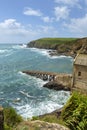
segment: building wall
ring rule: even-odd
[[[74,69],[73,80],[73,86],[77,88],[84,89],[86,89],[87,91],[87,67],[86,66],[74,65]]]
[[[61,84],[66,87],[69,87],[71,90],[72,80],[72,75],[70,74],[60,74],[56,76],[55,81],[59,83],[60,84]]]

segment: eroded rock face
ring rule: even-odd
[[[71,91],[70,90],[70,88],[66,87],[61,84],[58,84],[58,82],[53,81],[49,82],[42,86],[50,89],[59,90]]]

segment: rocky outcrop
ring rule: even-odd
[[[70,129],[59,124],[54,123],[50,123],[38,120],[34,121],[28,121],[23,123],[18,126],[15,130],[20,130],[24,129],[29,130],[37,130],[35,129],[40,130],[68,130]]]
[[[61,84],[57,83],[59,82],[57,82],[53,81],[49,82],[42,86],[50,89],[59,90],[61,90],[70,91],[70,87],[66,87]]]

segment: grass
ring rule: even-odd
[[[61,44],[65,44],[68,43],[66,44],[70,43],[69,44],[73,43],[76,39],[77,38],[41,38],[43,39],[39,39],[35,41],[36,45],[42,46],[40,45],[46,46],[50,46],[48,47],[55,48],[53,47]]]
[[[36,40],[36,42],[41,43],[54,44],[60,44],[68,42],[75,41],[77,39],[75,38],[44,38]]]
[[[58,46],[59,48],[59,49],[63,51],[69,48],[72,48],[72,46],[75,42],[77,39],[78,38],[43,38],[36,40],[32,41],[29,43],[28,44],[29,47],[33,47],[42,48],[49,49],[53,49],[57,50]]]

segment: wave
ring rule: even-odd
[[[8,56],[13,54],[13,50],[11,49],[3,49],[5,50],[0,50],[1,57],[2,56]]]
[[[31,98],[35,99],[36,97],[29,95],[27,92],[21,91],[18,92],[29,98]]]
[[[28,118],[32,118],[33,116],[37,116],[47,113],[49,113],[55,110],[56,109],[58,109],[62,107],[62,105],[58,105],[58,104],[51,101],[46,101],[44,102],[39,102],[38,104],[34,104],[32,101],[30,104],[28,103],[24,105],[18,106],[16,106],[16,108],[19,114],[22,115],[23,118],[27,119]]]
[[[43,98],[39,96],[37,98],[35,97],[31,99],[33,100],[30,100],[25,103],[25,102],[23,99],[22,101],[19,105],[15,105],[13,106],[22,117],[26,119],[28,118],[32,118],[33,116],[37,116],[52,112],[53,111],[62,107],[63,107],[63,106],[67,100],[70,95],[70,93],[68,92],[60,91],[56,91],[56,92],[52,90],[52,91],[49,95],[48,93],[48,97],[45,97],[43,100]],[[27,97],[30,96],[27,92],[21,91],[20,92],[20,93]]]
[[[11,47],[14,49],[23,49],[27,47],[27,45],[25,44],[21,44],[23,45],[15,45]]]
[[[43,81],[42,79],[34,77],[35,76],[31,76],[20,71],[17,73],[22,76],[24,76],[24,78],[27,77],[29,81],[30,79],[32,83],[36,85],[35,86],[39,87],[40,88],[46,83],[49,81]]]
[[[0,54],[2,54],[8,52],[8,50],[6,49],[2,50],[0,50]]]
[[[47,56],[49,56],[49,50],[45,49],[33,48],[29,48],[30,50],[41,54]]]
[[[49,56],[49,58],[54,59],[66,59],[64,58],[74,59],[70,56],[61,55],[59,56]]]
[[[59,55],[55,55],[51,56],[50,53],[50,51],[53,51],[51,49],[47,50],[49,49],[45,49],[33,48],[29,48],[30,50],[41,54],[48,57],[48,58],[53,59],[62,59],[67,58],[72,59],[72,57],[71,56]]]

